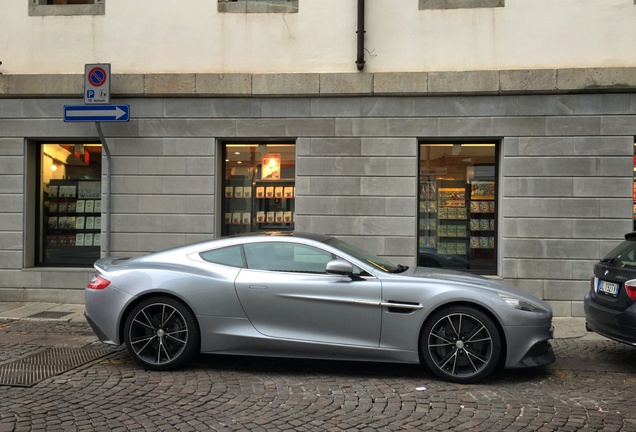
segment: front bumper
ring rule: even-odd
[[[509,327],[506,329],[508,345],[505,368],[510,369],[518,368],[537,367],[553,363],[556,359],[555,355],[550,342],[554,334],[554,327],[550,325],[539,327]]]

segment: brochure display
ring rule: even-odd
[[[294,230],[295,192],[294,181],[281,179],[275,180],[266,179],[253,181],[248,179],[229,179],[226,183],[224,194],[224,215],[223,234],[227,235],[250,232],[277,230],[290,231]]]
[[[64,265],[70,263],[91,265],[98,258],[101,244],[101,182],[97,181],[62,180],[51,180],[48,186],[48,199],[44,202],[42,228],[44,241],[42,246],[44,262],[48,264]]]

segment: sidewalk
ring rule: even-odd
[[[34,302],[0,302],[0,319],[21,320],[59,321],[66,322],[86,322],[84,315],[84,304],[65,304]]]
[[[14,302],[0,302],[0,319],[21,320],[45,320],[67,322],[86,322],[84,315],[84,304],[66,304],[31,302],[26,303]],[[565,318],[567,317],[557,317],[553,319],[553,324],[555,328],[555,338],[563,339],[576,338],[595,339],[603,337],[591,332],[587,332],[585,328],[585,319],[581,317]]]

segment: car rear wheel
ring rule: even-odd
[[[470,383],[478,381],[490,374],[497,366],[501,352],[501,337],[497,328],[490,317],[479,310],[468,306],[454,306],[442,310],[433,315],[426,323],[423,329],[420,344],[424,361],[433,373],[444,380],[461,383]]]
[[[199,330],[193,314],[180,302],[168,297],[158,297],[144,300],[135,307],[128,316],[125,324],[124,337],[127,348],[132,357],[149,369],[156,370],[169,370],[179,367],[192,358],[196,352],[199,342]]]

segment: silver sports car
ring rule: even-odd
[[[462,383],[475,382],[487,376],[497,367],[516,368],[546,365],[556,360],[549,341],[552,337],[552,310],[546,303],[497,281],[461,273],[421,267],[412,269],[391,263],[338,239],[321,235],[296,233],[265,233],[227,237],[130,259],[111,257],[95,262],[96,274],[86,289],[86,318],[102,342],[119,345],[125,343],[131,356],[148,369],[167,370],[181,366],[198,352],[207,353],[416,363],[424,363],[441,379]]]

